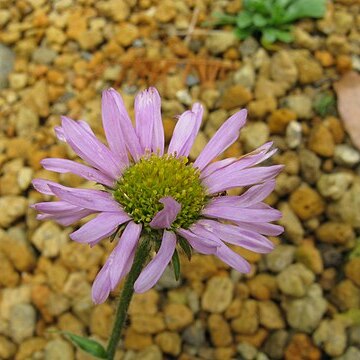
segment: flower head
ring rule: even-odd
[[[52,219],[65,226],[69,225],[91,214],[97,215],[70,235],[72,240],[93,246],[103,239],[112,235],[118,238],[116,245],[94,282],[92,292],[94,303],[103,303],[130,269],[142,234],[151,239],[156,254],[144,268],[134,285],[135,292],[144,292],[154,286],[171,260],[177,255],[177,247],[181,247],[187,252],[192,248],[202,254],[213,254],[232,267],[241,272],[247,272],[251,269],[248,262],[228,247],[225,243],[233,244],[260,253],[270,252],[274,245],[264,236],[277,236],[284,230],[281,226],[269,223],[280,219],[281,213],[262,202],[275,188],[275,177],[283,166],[256,166],[271,156],[277,150],[271,150],[271,142],[240,158],[231,158],[214,162],[213,160],[237,140],[240,130],[246,122],[246,110],[241,110],[229,118],[220,128],[193,163],[189,161],[189,153],[200,128],[204,108],[198,103],[180,116],[166,153],[164,142],[164,132],[161,116],[161,100],[156,88],[150,88],[138,94],[135,100],[135,129],[127,113],[121,96],[114,89],[104,90],[102,102],[102,118],[108,147],[98,140],[86,122],[62,117],[62,125],[55,129],[58,138],[68,144],[88,165],[81,164],[70,160],[49,158],[41,162],[45,169],[60,173],[69,172],[103,185],[103,190],[70,188],[44,179],[35,179],[32,184],[40,193],[57,196],[58,201],[38,203],[32,206],[40,212],[38,219]],[[237,187],[246,187],[246,191],[238,196],[228,196],[225,191]]]

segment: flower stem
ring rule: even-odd
[[[133,264],[127,277],[122,291],[120,296],[113,327],[111,335],[107,348],[107,360],[113,360],[116,350],[119,341],[121,336],[121,332],[125,322],[127,314],[128,308],[130,304],[134,291],[134,284],[136,280],[140,274],[143,267],[149,255],[150,249],[150,242],[146,239],[141,239],[135,255]]]

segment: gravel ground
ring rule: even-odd
[[[325,17],[320,20],[304,20],[296,24],[295,41],[290,45],[279,44],[265,50],[254,37],[240,42],[227,27],[216,31],[198,30],[214,11],[237,13],[241,5],[239,0],[77,0],[0,0],[0,359],[86,360],[90,358],[53,330],[67,330],[106,342],[113,317],[117,293],[104,304],[94,307],[90,295],[91,283],[113,245],[105,242],[92,248],[70,241],[68,235],[75,227],[64,228],[50,221],[39,223],[28,205],[46,199],[31,187],[32,177],[43,177],[72,186],[92,187],[90,183],[68,174],[54,174],[41,169],[39,162],[44,157],[76,158],[69,148],[56,140],[53,129],[63,114],[76,119],[86,119],[98,135],[102,136],[100,99],[102,90],[111,86],[120,90],[131,115],[135,93],[147,85],[157,85],[162,97],[166,139],[170,137],[178,115],[197,100],[206,106],[204,125],[190,156],[196,157],[210,137],[229,115],[245,106],[249,111],[249,121],[238,140],[224,156],[240,156],[271,139],[280,150],[272,162],[285,165],[285,171],[278,177],[276,190],[266,201],[284,212],[280,224],[286,228],[283,236],[271,239],[279,246],[270,254],[263,256],[240,249],[236,250],[252,263],[252,272],[245,276],[232,271],[220,261],[210,256],[194,255],[191,264],[182,258],[182,278],[176,282],[170,269],[164,274],[156,288],[135,297],[130,310],[130,320],[116,359],[128,360],[265,359],[309,360],[326,359],[355,360],[360,358],[360,237],[360,153],[353,143],[335,106],[322,107],[324,98],[336,99],[333,86],[347,71],[360,71],[360,5],[358,0],[329,1]],[[198,15],[196,31],[185,37],[194,15]]]

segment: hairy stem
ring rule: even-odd
[[[126,318],[128,309],[134,292],[134,284],[136,280],[140,274],[147,259],[149,255],[150,249],[150,242],[146,239],[141,239],[135,255],[134,261],[130,271],[127,277],[122,291],[120,296],[113,327],[111,335],[107,348],[107,360],[113,360],[116,350]]]

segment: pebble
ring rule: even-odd
[[[48,65],[52,64],[59,54],[54,50],[50,48],[44,47],[38,47],[32,52],[31,57],[32,55],[32,61],[35,63],[44,65]]]
[[[276,181],[276,185],[275,189],[276,193],[280,196],[283,196],[288,195],[296,190],[301,184],[301,178],[297,176],[291,176],[287,175],[284,171],[277,176]]]
[[[294,149],[298,147],[301,143],[302,139],[302,130],[301,125],[300,123],[295,121],[291,121],[286,128],[286,133],[285,140],[290,149]]]
[[[295,84],[298,78],[298,70],[293,59],[288,51],[284,50],[275,53],[271,60],[270,71],[272,79],[277,82],[286,82],[289,88]]]
[[[294,50],[292,53],[296,66],[298,70],[299,78],[299,82],[302,84],[310,84],[315,82],[319,80],[323,77],[323,69],[318,61],[312,56],[310,51],[306,50]]]
[[[316,345],[322,347],[328,355],[333,357],[342,355],[344,353],[347,343],[347,339],[345,327],[344,323],[339,320],[335,319],[331,320],[326,319],[321,322],[319,326],[315,331],[313,335],[313,340]]]
[[[360,355],[360,350],[357,348],[353,346],[350,346],[342,356],[334,358],[334,360],[355,360],[359,359]]]
[[[260,273],[253,278],[248,281],[247,285],[249,286],[249,290],[252,297],[259,300],[269,300],[276,295],[278,289],[276,280],[275,276],[265,273]],[[241,309],[241,303],[236,301],[236,298],[230,305],[224,314],[228,317],[233,317],[239,314]]]
[[[251,101],[248,105],[249,116],[256,118],[264,118],[267,114],[271,113],[275,110],[277,106],[277,102],[275,97],[271,96],[267,96],[257,100]]]
[[[233,32],[226,31],[222,31],[220,32],[212,32],[206,37],[206,41],[205,45],[210,52],[211,54],[216,55],[223,53],[238,42],[237,38]]]
[[[255,82],[255,70],[253,66],[249,61],[248,63],[244,64],[241,68],[234,73],[233,78],[235,84],[240,85],[250,90],[254,88]]]
[[[273,251],[265,256],[265,259],[267,267],[270,270],[277,273],[283,270],[289,266],[294,260],[295,247],[290,245],[277,245]]]
[[[206,341],[205,334],[205,329],[200,320],[195,320],[195,322],[186,328],[183,332],[182,336],[184,341],[188,344],[194,346],[198,348],[202,346],[205,342]]]
[[[55,339],[48,342],[45,348],[45,355],[44,359],[47,360],[62,360],[64,359],[71,360],[75,359],[74,351],[72,345],[71,345],[67,342],[64,340],[59,339]]]
[[[164,318],[166,326],[169,330],[178,331],[183,329],[191,324],[193,320],[193,313],[186,305],[173,303],[174,304],[169,304],[165,306],[164,311]]]
[[[31,238],[31,242],[35,245],[38,250],[42,252],[43,256],[51,258],[59,255],[61,247],[68,241],[68,235],[62,232],[59,226],[53,222],[48,221],[42,223],[35,231]]]
[[[285,351],[285,360],[300,359],[305,359],[320,360],[322,355],[319,349],[315,347],[310,338],[310,337],[305,334],[298,333],[293,336],[290,341]]]
[[[273,330],[283,329],[285,327],[285,323],[282,317],[281,311],[276,303],[272,301],[264,301],[258,303],[259,311],[259,320],[260,324],[266,328],[266,329]]]
[[[284,134],[289,123],[296,120],[297,116],[295,112],[289,109],[285,108],[275,110],[270,116],[269,115],[268,122],[270,133],[275,134]]]
[[[336,287],[332,289],[332,294],[333,298],[332,299],[339,309],[343,311],[351,309],[358,309],[360,306],[360,289],[350,280],[346,279],[337,284]]]
[[[141,294],[139,293],[135,293],[131,302],[129,309],[129,315],[142,314],[147,314],[152,315],[156,314],[158,310],[159,294],[154,289],[150,289],[150,290],[146,292]]]
[[[327,301],[323,297],[321,289],[318,284],[312,284],[309,288],[305,297],[294,299],[288,299],[282,303],[282,307],[283,307],[286,313],[287,321],[291,327],[297,330],[307,333],[311,333],[317,327],[321,320],[327,308]]]
[[[20,90],[24,88],[27,84],[28,80],[28,75],[25,73],[11,73],[8,78],[9,82],[10,88],[14,90]]]
[[[39,126],[40,121],[39,118],[38,114],[30,108],[25,107],[21,107],[17,115],[16,127],[17,135],[20,136],[27,136],[35,131]]]
[[[278,286],[281,291],[285,294],[295,297],[301,297],[305,296],[309,288],[314,281],[315,277],[313,273],[302,264],[298,263],[289,266],[280,273],[277,277]]]
[[[13,68],[15,60],[15,55],[13,51],[8,47],[2,44],[0,44],[0,89],[5,89],[8,85],[8,76],[11,72]]]
[[[315,274],[321,274],[324,268],[323,261],[321,255],[321,253],[318,248],[314,246],[313,242],[304,242],[299,246],[298,246],[295,252],[295,259],[299,262],[303,264]]]
[[[258,311],[258,306],[256,301],[252,300],[245,300],[242,306],[240,315],[231,321],[231,327],[235,332],[240,334],[249,335],[253,334],[257,331],[259,326]]]
[[[301,220],[307,220],[313,217],[320,215],[324,212],[325,208],[325,204],[323,200],[319,194],[313,189],[307,185],[303,185],[297,189],[290,195],[289,204],[296,214]]]
[[[211,340],[213,345],[217,347],[226,347],[232,344],[233,340],[230,327],[228,322],[224,319],[222,315],[218,314],[211,314],[208,319],[208,329],[210,333]]]
[[[27,210],[28,202],[25,197],[18,196],[14,196],[8,195],[10,196],[2,196],[0,199],[0,227],[7,228],[14,222],[18,219],[25,215]]]
[[[95,307],[91,314],[90,323],[90,327],[91,333],[101,338],[106,339],[109,337],[112,326],[114,314],[113,307],[106,303],[104,303]]]
[[[250,344],[244,342],[237,345],[237,351],[244,360],[252,360],[257,359],[258,351],[255,347]]]
[[[288,203],[283,202],[280,203],[278,208],[282,213],[282,217],[279,221],[279,224],[285,228],[285,236],[294,243],[296,244],[300,243],[303,239],[305,231],[299,219]]]
[[[141,351],[134,357],[134,360],[162,360],[163,358],[161,351],[158,346],[154,345],[152,345]]]
[[[233,297],[234,286],[231,280],[227,277],[223,277],[215,276],[208,281],[207,286],[203,295],[201,305],[203,310],[208,311],[212,313],[220,313],[226,310],[230,304]]]
[[[355,177],[352,185],[343,195],[339,200],[333,203],[328,206],[327,212],[330,218],[335,220],[344,222],[356,228],[360,228],[360,177]]]
[[[12,359],[16,352],[16,346],[4,336],[0,335],[0,358],[3,359]]]
[[[130,327],[125,331],[124,338],[124,345],[126,349],[133,350],[137,351],[142,350],[152,345],[153,344],[153,340],[151,335],[149,334],[140,334]]]
[[[355,149],[352,147],[346,144],[340,144],[335,147],[334,155],[334,159],[337,164],[342,165],[349,167],[352,167],[356,165],[360,162],[360,152]]]
[[[330,131],[326,126],[320,124],[312,128],[310,132],[308,146],[309,149],[318,155],[325,157],[331,157],[334,155],[335,147],[335,143],[332,135]]]
[[[10,315],[9,324],[12,339],[19,344],[25,339],[30,337],[34,334],[36,322],[36,312],[33,306],[29,304],[18,303],[12,306]]]
[[[321,161],[319,157],[313,152],[307,149],[301,149],[299,153],[301,174],[306,181],[310,184],[313,184],[320,178],[321,174]]]
[[[284,330],[278,330],[271,333],[270,334],[264,345],[264,350],[267,355],[269,355],[270,359],[278,360],[283,359],[286,343],[287,345],[288,337],[289,337],[288,333]]]
[[[337,172],[339,173],[327,174],[322,174],[319,179],[317,183],[317,187],[320,193],[323,197],[328,198],[332,200],[339,200],[348,189],[352,183],[354,177],[351,173],[343,172]]]
[[[259,122],[252,122],[247,125],[242,131],[240,136],[240,140],[242,140],[244,144],[246,152],[250,152],[256,149],[268,141],[269,137],[269,129],[266,123],[258,121]]]
[[[312,101],[310,97],[308,95],[304,94],[298,94],[294,95],[291,95],[287,96],[284,100],[284,106],[288,108],[294,112],[297,116],[297,118],[303,119],[307,119],[311,118],[313,113],[312,110]]]
[[[167,331],[166,331],[159,334],[155,337],[155,342],[160,348],[164,353],[174,356],[178,356],[180,354],[181,350],[181,338],[178,333]]]
[[[350,260],[345,266],[345,273],[347,278],[353,281],[356,285],[360,287],[360,275],[359,277],[360,271],[360,257],[355,257],[351,259]]]
[[[224,93],[220,104],[223,109],[227,110],[231,110],[231,109],[244,106],[252,100],[252,93],[245,87],[241,85],[233,85],[232,87],[228,88],[226,92]]]
[[[133,329],[137,332],[141,334],[155,334],[164,330],[165,330],[165,324],[164,317],[160,314],[153,315],[141,314],[136,314],[131,317],[131,325]]]

